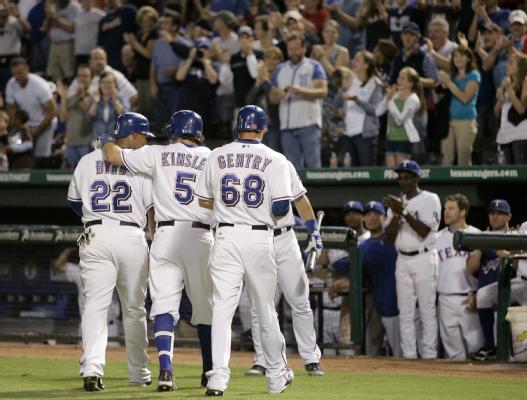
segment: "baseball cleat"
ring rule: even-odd
[[[129,386],[132,387],[144,387],[148,386],[152,384],[152,380],[150,378],[149,380],[142,382],[129,382]]]
[[[472,356],[472,360],[479,361],[483,361],[492,360],[496,358],[496,347],[488,346],[484,346],[477,352]]]
[[[208,381],[208,376],[207,378],[206,373],[202,373],[201,378],[201,386],[203,387],[207,387]]]
[[[173,391],[177,389],[174,383],[173,379],[173,375],[172,371],[166,370],[161,370],[160,374],[159,375],[159,380],[157,390],[157,392],[164,392]]]
[[[320,364],[318,363],[310,363],[305,365],[305,370],[307,371],[308,375],[315,376],[323,376],[324,374],[324,372],[320,366]]]
[[[205,394],[206,397],[222,397],[224,392],[222,390],[214,389],[207,389],[206,393]]]
[[[93,376],[89,376],[91,377],[84,377],[84,390],[87,392],[91,392],[102,391],[104,390],[104,386],[101,377]]]
[[[262,376],[266,374],[266,368],[260,365],[256,364],[255,364],[245,372],[246,377],[247,376]]]
[[[283,376],[281,377],[285,380],[284,381],[283,385],[277,389],[273,389],[269,388],[269,393],[272,394],[279,394],[284,392],[292,383],[294,378],[294,374],[292,370],[288,368],[287,369],[287,370]]]

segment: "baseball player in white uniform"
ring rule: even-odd
[[[418,188],[420,168],[414,160],[405,160],[395,170],[398,174],[398,182],[402,192],[401,198],[390,195],[384,199],[384,205],[390,208],[387,219],[385,234],[388,241],[395,243],[398,253],[396,265],[396,285],[398,302],[401,340],[401,349],[405,358],[417,358],[417,346],[416,331],[414,319],[416,311],[416,299],[418,304],[423,333],[422,338],[422,351],[420,356],[427,359],[436,358],[437,354],[437,331],[436,306],[437,254],[435,247],[437,230],[440,222],[441,206],[439,198],[436,194]]]
[[[320,367],[320,350],[316,343],[316,338],[313,315],[309,301],[309,283],[305,271],[301,253],[293,228],[295,221],[291,208],[285,218],[279,219],[274,230],[274,243],[278,277],[278,286],[292,310],[293,328],[300,355],[303,359],[306,371],[311,375],[323,375],[323,371]],[[304,221],[309,234],[318,228],[312,207],[306,195],[307,191],[303,185],[293,165],[287,160],[292,187],[291,188],[296,209]],[[246,375],[261,375],[265,373],[265,360],[261,345],[259,324],[255,307],[251,306],[252,337],[255,350],[253,365],[246,373]]]
[[[117,287],[122,308],[130,385],[145,386],[151,383],[151,373],[147,366],[149,362],[145,302],[148,274],[148,249],[144,231],[147,221],[146,213],[152,206],[152,184],[150,179],[141,174],[133,174],[125,168],[104,161],[102,151],[99,148],[81,159],[75,170],[69,188],[67,197],[72,207],[82,218],[85,230],[79,241],[81,277],[84,283],[85,307],[82,319],[82,332],[83,352],[80,371],[86,391],[104,391],[103,379],[107,338],[107,312],[112,300],[113,289]],[[140,114],[126,113],[118,116],[115,133],[121,146],[129,148],[140,148],[146,143],[146,137],[150,136],[148,120]]]
[[[192,304],[192,324],[197,325],[202,352],[203,362],[202,385],[206,385],[206,372],[212,369],[210,328],[212,320],[212,282],[207,267],[213,240],[211,228],[212,218],[212,211],[199,206],[194,194],[195,184],[204,167],[210,152],[208,148],[200,145],[203,141],[203,122],[201,117],[193,111],[184,110],[174,113],[167,127],[170,144],[165,146],[146,146],[137,150],[122,150],[113,143],[106,143],[103,148],[105,158],[118,165],[124,165],[129,170],[135,173],[143,173],[153,178],[153,197],[157,229],[150,251],[150,280],[149,284],[152,307],[150,316],[154,321],[154,329],[160,364],[158,391],[174,391],[172,359],[173,351],[174,326],[179,320],[179,308],[184,287]]]
[[[466,262],[470,251],[458,251],[453,248],[453,236],[456,231],[461,230],[472,233],[480,231],[478,229],[465,223],[469,208],[469,202],[466,196],[462,194],[454,194],[446,197],[443,212],[446,227],[438,233],[436,247],[438,254],[438,265],[439,269],[437,289],[438,295],[438,314],[440,337],[447,356],[449,359],[465,360],[469,354],[476,352],[482,346],[484,341],[477,312],[472,305],[474,301],[474,294],[477,290],[478,282],[476,278],[468,274],[466,270]]]
[[[261,140],[267,128],[267,116],[261,108],[252,105],[244,107],[239,111],[236,126],[239,139],[214,150],[209,157],[203,173],[199,176],[196,193],[202,206],[214,210],[215,219],[217,223],[215,241],[209,265],[213,283],[213,308],[212,331],[213,370],[206,374],[209,378],[206,396],[222,396],[227,387],[230,375],[228,364],[230,356],[232,319],[240,297],[244,280],[251,302],[255,306],[260,326],[260,333],[267,372],[268,393],[282,393],[293,380],[293,373],[287,366],[285,354],[285,343],[279,327],[274,304],[277,281],[276,257],[273,243],[276,220],[287,215],[292,197],[290,175],[285,157],[262,144]],[[312,234],[312,241],[321,243],[317,230]]]

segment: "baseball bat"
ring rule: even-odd
[[[313,271],[315,266],[317,256],[315,255],[317,254],[316,249],[311,249],[308,256],[306,261],[305,268],[306,272],[309,273]],[[321,210],[317,212],[317,220],[318,230],[320,233],[321,225],[322,221],[325,215],[324,211]]]

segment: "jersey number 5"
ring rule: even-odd
[[[89,190],[94,193],[91,197],[91,207],[93,212],[109,212],[113,207],[113,212],[118,213],[127,213],[132,211],[132,205],[128,204],[124,204],[122,203],[131,197],[132,190],[126,181],[118,181],[114,183],[110,190],[109,182],[102,180],[97,180],[92,183]],[[104,201],[110,196],[111,193],[112,195],[111,207],[109,203]]]
[[[174,195],[177,201],[181,204],[186,205],[192,202],[194,198],[194,194],[193,189],[187,182],[196,182],[196,174],[191,172],[178,172],[176,176],[176,180],[175,189]]]
[[[247,207],[256,208],[262,204],[264,198],[263,193],[265,186],[264,180],[258,175],[248,175],[243,182],[243,189],[242,198]],[[236,174],[227,174],[222,177],[221,184],[221,194],[222,200],[227,207],[233,207],[240,201],[240,191],[235,187],[240,185],[240,180]]]

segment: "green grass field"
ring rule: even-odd
[[[428,376],[369,373],[329,372],[323,377],[309,377],[303,371],[299,371],[293,384],[280,398],[287,399],[308,399],[329,400],[338,399],[421,400],[428,399],[449,400],[466,399],[489,400],[516,400],[527,399],[527,381],[522,379],[496,378],[479,378]],[[23,358],[1,357],[0,362],[0,399],[83,399],[88,398],[113,399],[203,398],[205,390],[199,387],[200,369],[196,366],[178,366],[175,372],[178,391],[170,393],[155,393],[155,384],[147,388],[127,387],[126,362],[112,361],[107,366],[104,381],[106,388],[105,392],[97,393],[84,393],[81,389],[82,381],[78,376],[78,361],[64,359]],[[229,388],[224,397],[235,399],[260,399],[271,398],[266,392],[265,378],[244,378],[242,369],[238,368],[233,370]],[[153,375],[157,377],[156,365],[153,365]]]

